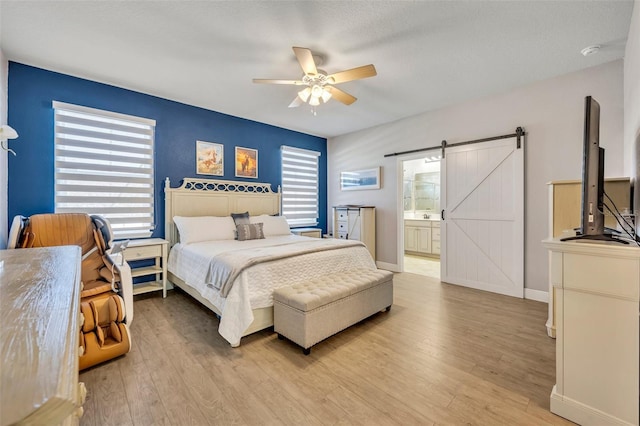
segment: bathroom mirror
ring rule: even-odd
[[[440,213],[440,162],[426,159],[422,159],[408,160],[403,163],[403,209],[410,214],[416,214],[420,216],[424,214]]]
[[[440,174],[436,172],[430,173],[419,173],[415,174],[414,187],[414,194],[415,210],[426,210],[439,211],[440,207],[439,199],[440,193]]]

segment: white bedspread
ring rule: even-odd
[[[176,244],[170,251],[168,265],[170,271],[196,290],[222,312],[219,330],[220,334],[234,346],[239,345],[241,336],[253,321],[252,309],[268,307],[273,305],[272,293],[275,288],[292,285],[319,275],[358,268],[376,269],[375,264],[365,246],[346,247],[333,250],[325,250],[253,265],[241,272],[232,285],[225,299],[211,282],[207,283],[207,278],[216,279],[209,277],[212,257],[220,253],[247,248],[261,248],[286,245],[302,241],[305,247],[312,238],[293,235],[246,241],[224,240],[186,244]],[[330,244],[347,245],[345,241],[334,239]],[[327,240],[317,240],[319,244],[327,244]]]

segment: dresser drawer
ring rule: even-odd
[[[344,232],[346,233],[348,230],[348,224],[346,221],[342,222],[338,221],[336,227],[337,225],[337,233]]]
[[[336,212],[336,219],[339,221],[347,221],[348,219],[348,211],[345,209],[337,209]]]
[[[162,249],[161,245],[149,245],[151,246],[131,247],[127,248],[124,252],[124,256],[127,261],[146,259],[151,258],[158,257],[162,256]]]
[[[345,232],[338,232],[337,235],[338,238],[341,239],[347,239],[347,233]]]

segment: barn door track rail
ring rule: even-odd
[[[442,152],[442,158],[445,158],[445,149],[448,147],[453,147],[472,144],[516,137],[517,149],[520,149],[522,145],[522,139],[525,134],[523,127],[516,127],[515,133],[479,139],[455,143],[449,144],[444,139],[439,146],[435,146],[393,153],[384,155],[384,157],[390,157],[409,154],[426,151],[440,149]]]

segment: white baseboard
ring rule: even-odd
[[[376,266],[380,269],[389,270],[387,271],[396,272],[400,272],[400,267],[396,264],[387,263],[387,262],[376,261]]]
[[[524,290],[524,298],[526,299],[533,300],[541,302],[548,303],[549,299],[549,295],[548,292],[544,291],[526,288]]]
[[[558,394],[557,389],[557,385],[554,385],[550,399],[550,411],[553,413],[563,417],[579,424],[592,425],[618,425],[623,426],[637,424],[637,416],[632,423],[619,418],[609,413],[604,412],[596,408],[580,402],[563,395]]]
[[[534,289],[524,288],[524,298],[527,299],[542,302],[547,304],[549,300],[549,296],[548,292]],[[376,261],[376,266],[380,269],[387,270],[393,272],[401,272],[399,266],[399,265],[380,261]]]

